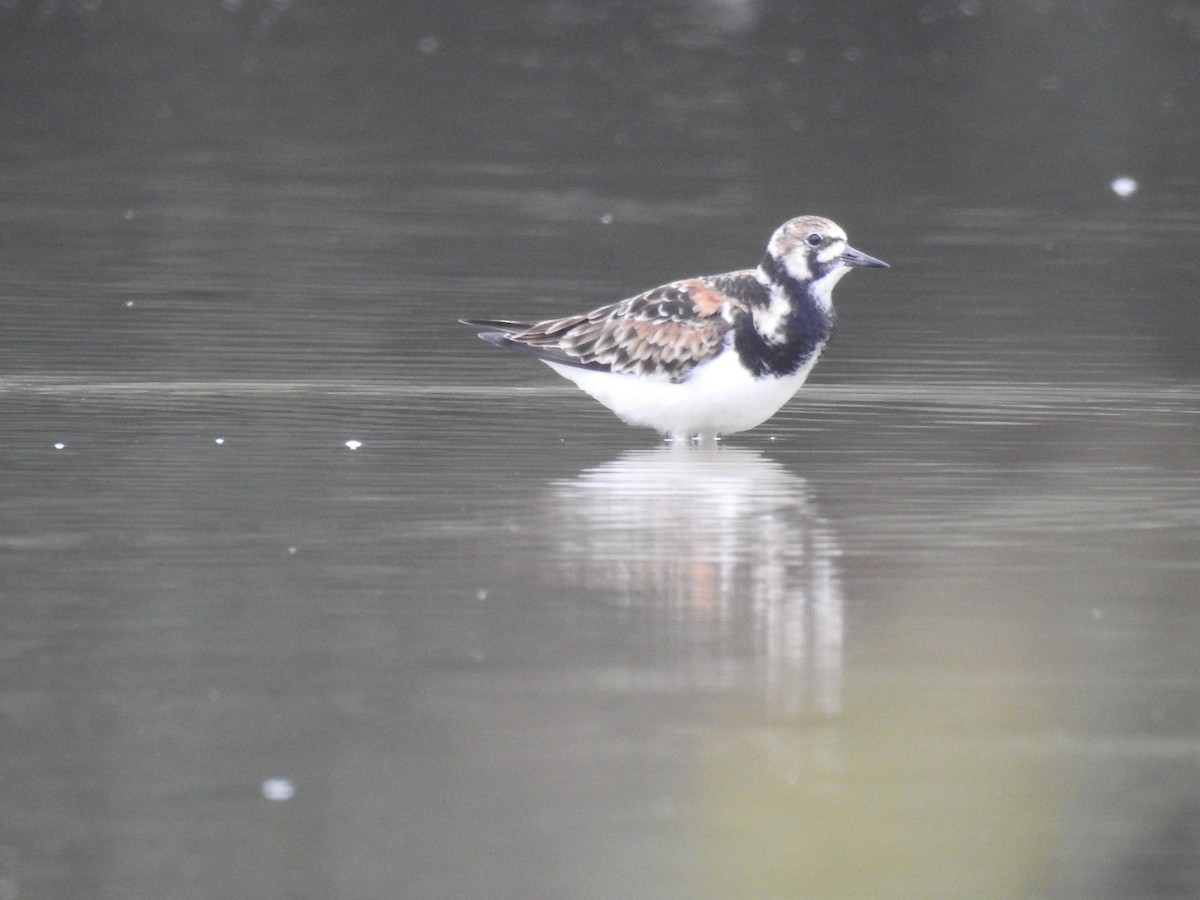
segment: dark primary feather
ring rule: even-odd
[[[529,323],[518,322],[506,320],[464,319],[459,319],[461,323],[474,327],[487,329],[505,334],[522,330],[529,327]]]
[[[583,314],[533,323],[498,320],[463,320],[484,330],[479,337],[499,346],[523,350],[544,360],[594,370],[681,380],[696,366],[714,357],[721,349],[732,324],[721,314],[727,304],[733,304],[739,316],[745,312],[746,280],[761,290],[747,271],[670,283],[636,296]]]

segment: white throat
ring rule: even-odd
[[[830,312],[833,306],[832,295],[833,287],[849,272],[851,267],[844,265],[839,265],[820,278],[811,283],[811,292],[824,312]]]
[[[794,302],[782,286],[771,283],[760,270],[755,276],[769,291],[769,301],[765,307],[756,307],[752,313],[755,328],[764,339],[771,343],[782,343],[786,340],[788,320],[794,311]],[[841,278],[850,271],[850,266],[838,265],[820,278],[815,280],[797,278],[792,266],[788,266],[788,275],[802,284],[807,281],[808,292],[823,313],[831,314],[833,308],[832,291]]]

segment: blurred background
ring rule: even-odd
[[[1200,895],[1200,352],[1200,2],[679,0],[675,2],[337,3],[320,0],[0,0],[0,899],[271,897],[1180,897]],[[754,266],[778,223],[804,212],[829,216],[892,270],[856,272],[838,287],[839,333],[800,395],[765,426],[701,452],[628,427],[544,367],[483,345],[458,317],[539,318],[588,309],[673,279]]]

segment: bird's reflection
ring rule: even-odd
[[[765,681],[771,716],[831,715],[840,709],[844,604],[835,561],[838,551],[834,533],[817,511],[808,483],[755,451],[737,448],[697,448],[673,445],[653,450],[633,451],[551,486],[552,516],[563,574],[575,584],[601,590],[660,624],[660,640],[697,686]]]

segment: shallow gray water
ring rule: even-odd
[[[859,19],[768,4],[652,5],[643,12],[541,3],[435,12],[341,11],[297,4],[194,4],[186,14],[104,5],[6,7],[0,270],[0,728],[0,897],[1178,897],[1200,892],[1200,502],[1195,21],[1181,6],[1133,17],[1040,4],[1019,13],[970,4],[905,13],[865,5]],[[711,448],[674,447],[624,425],[540,364],[491,349],[454,321],[461,316],[541,316],[587,308],[672,278],[752,265],[774,225],[800,211],[832,215],[891,271],[855,273],[838,287],[839,333],[801,395],[765,426]],[[1119,174],[1138,177],[1139,191],[1121,198],[1108,185]]]

